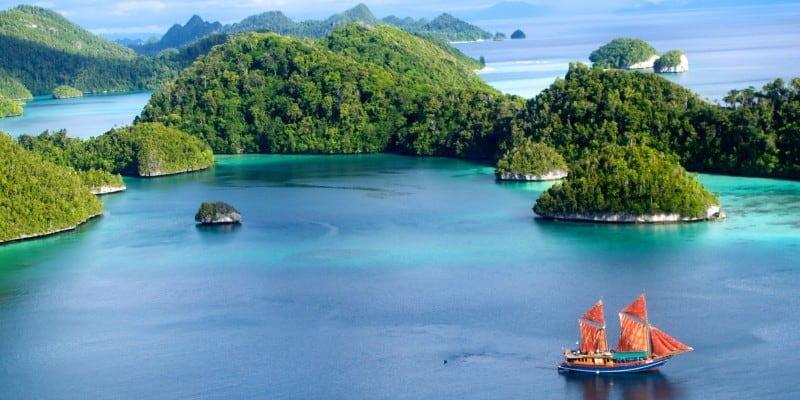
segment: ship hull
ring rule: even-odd
[[[670,356],[664,358],[645,360],[639,362],[619,363],[613,366],[601,365],[595,365],[577,364],[566,361],[558,366],[558,371],[564,373],[608,374],[615,374],[636,373],[656,371],[669,360]]]

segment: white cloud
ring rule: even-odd
[[[147,13],[156,12],[167,9],[169,5],[163,1],[121,1],[113,4],[111,10],[110,9],[112,15],[128,17],[136,15],[147,16]]]

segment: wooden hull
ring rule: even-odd
[[[583,363],[566,361],[558,366],[558,371],[565,373],[611,374],[615,374],[634,373],[656,371],[672,357],[664,357],[653,359],[643,360],[634,362],[616,363],[612,365],[594,365],[587,363]]]

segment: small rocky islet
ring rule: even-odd
[[[215,202],[203,202],[194,217],[195,221],[201,225],[220,225],[239,224],[241,221],[241,213],[231,205],[222,201],[217,201]]]

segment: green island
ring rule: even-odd
[[[663,73],[664,72],[684,72],[688,69],[688,65],[686,65],[686,57],[684,52],[680,50],[670,50],[657,59],[654,63],[653,67],[655,72]]]
[[[647,68],[652,67],[653,62],[657,59],[659,55],[658,51],[645,41],[637,38],[616,38],[591,53],[589,59],[595,67],[625,69]]]
[[[511,39],[525,39],[526,37],[526,35],[522,30],[518,29],[514,31],[510,36]]]
[[[0,220],[0,243],[29,238],[44,236],[73,229],[85,221],[102,213],[102,205],[96,196],[92,195],[74,170],[54,164],[24,149],[5,133],[0,132],[0,208],[3,216]]]
[[[84,93],[80,90],[67,85],[60,85],[53,89],[52,95],[54,99],[62,99],[82,97]]]
[[[720,216],[719,201],[682,168],[676,158],[645,146],[607,144],[593,154],[574,163],[569,176],[543,193],[535,203],[534,212],[543,217],[555,219],[630,223],[651,222],[681,222],[714,219]]]
[[[567,176],[569,167],[563,156],[552,147],[544,143],[533,141],[526,137],[521,144],[514,146],[505,153],[497,162],[495,173],[498,180],[532,181],[553,180],[560,179]]]

